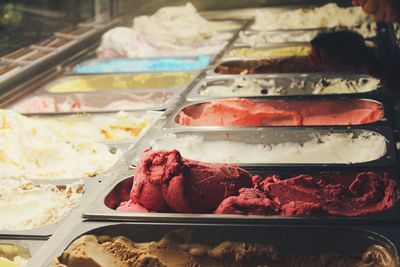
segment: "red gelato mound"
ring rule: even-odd
[[[239,194],[239,188],[251,187],[252,183],[252,177],[249,173],[238,167],[233,165],[219,164],[209,164],[182,158],[178,151],[174,150],[170,151],[146,151],[143,155],[137,166],[130,197],[133,203],[138,203],[150,211],[165,212],[171,211],[185,213],[206,213],[213,212],[225,198]]]
[[[226,199],[222,202],[215,212],[217,214],[231,214],[254,215],[275,215],[280,213],[279,207],[271,200],[267,198],[263,192],[257,189],[253,188],[244,188],[239,191],[240,192],[240,196],[233,196]]]
[[[372,172],[359,173],[352,181],[348,181],[349,177],[336,178],[331,180],[330,177],[323,179],[316,178],[306,175],[301,175],[290,179],[282,180],[275,176],[269,177],[257,185],[257,189],[252,189],[252,195],[245,191],[241,191],[239,196],[230,197],[224,200],[216,211],[216,213],[251,214],[268,215],[301,216],[307,215],[316,216],[324,215],[335,216],[359,216],[371,214],[384,211],[393,207],[398,196],[395,182],[386,176],[381,176]],[[275,210],[275,214],[270,212]]]
[[[383,117],[383,111],[381,105],[372,101],[368,101],[360,99],[340,99],[319,101],[309,100],[279,100],[257,101],[251,101],[247,99],[235,98],[221,100],[189,106],[183,109],[176,118],[176,122],[182,125],[199,126],[252,126],[256,127],[263,126],[296,126],[329,125],[357,125],[375,122]]]

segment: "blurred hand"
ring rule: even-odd
[[[400,21],[400,0],[352,0],[353,5],[357,6],[361,6],[365,12],[374,16],[376,21],[383,21],[389,23],[396,22]]]

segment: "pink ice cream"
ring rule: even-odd
[[[181,125],[196,126],[303,126],[338,125],[358,125],[371,123],[380,120],[383,116],[383,107],[377,102],[360,99],[308,100],[276,100],[258,101],[238,98],[215,101],[192,105],[184,108],[174,120]]]

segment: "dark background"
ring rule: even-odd
[[[56,31],[67,26],[91,19],[94,14],[94,0],[18,0],[10,1],[0,0],[0,56],[24,46],[43,40],[50,36]]]

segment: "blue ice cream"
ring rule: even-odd
[[[210,60],[210,56],[198,56],[200,57],[188,58],[166,58],[144,59],[134,59],[122,58],[105,60],[93,59],[85,61],[77,65],[73,68],[73,72],[82,74],[87,73],[110,73],[133,72],[143,72],[186,71],[202,69],[209,65]]]

